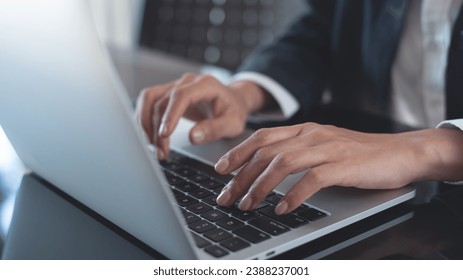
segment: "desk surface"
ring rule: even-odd
[[[0,251],[2,247],[1,238],[5,239],[2,258],[7,259],[150,259],[160,257],[156,253],[122,231],[117,229],[56,191],[54,187],[47,184],[30,175],[23,176],[26,171],[0,128]],[[455,207],[455,201],[463,201],[463,190],[446,196],[454,200],[449,206],[444,199],[418,205],[402,205],[364,220],[277,257],[280,258],[375,259],[388,258],[396,259],[407,258],[430,259],[463,259],[463,206]],[[343,120],[355,124],[353,128],[362,130],[358,126],[363,119],[352,115],[348,118],[339,118],[332,112],[318,120],[323,123],[332,123],[337,120]],[[391,126],[381,128],[374,119],[375,130],[391,130]],[[136,89],[145,86],[137,83]]]

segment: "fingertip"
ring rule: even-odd
[[[162,149],[158,148],[157,151],[157,156],[158,160],[164,160],[166,159],[166,155],[164,151]]]
[[[221,159],[220,159],[215,166],[216,173],[217,172],[221,174],[226,174],[226,172],[230,164],[228,159],[229,158],[225,157]]]
[[[283,215],[287,213],[288,211],[289,206],[287,202],[284,200],[283,200],[279,202],[275,209],[275,214],[278,215]]]
[[[204,130],[199,128],[192,130],[190,135],[190,139],[193,144],[202,144],[206,142],[206,134]]]
[[[226,187],[217,198],[216,201],[218,205],[223,206],[228,206],[230,203],[231,198],[231,194],[229,189],[230,188]]]

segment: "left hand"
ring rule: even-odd
[[[276,214],[288,214],[319,190],[333,185],[369,189],[394,189],[419,180],[450,178],[458,179],[461,175],[463,148],[463,133],[449,129],[433,129],[397,134],[378,134],[362,133],[332,126],[319,125],[314,123],[306,123],[299,125],[258,130],[246,140],[223,156],[216,165],[216,171],[225,175],[241,167],[240,171],[224,189],[217,200],[219,205],[228,206],[243,197],[238,207],[244,211],[252,210],[286,177],[290,174],[308,170],[301,180],[288,191],[275,210]],[[457,140],[452,143],[449,139]]]

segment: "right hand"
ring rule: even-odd
[[[249,113],[257,110],[264,105],[264,94],[261,88],[250,82],[239,82],[226,86],[211,76],[188,73],[184,75],[179,79],[169,83],[147,88],[143,90],[137,102],[137,116],[150,142],[157,146],[157,157],[161,160],[166,159],[169,153],[169,138],[182,116],[196,122],[189,134],[190,141],[194,144],[202,144],[226,137],[235,137],[242,133]]]

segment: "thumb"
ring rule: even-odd
[[[226,117],[217,118],[204,120],[197,123],[191,130],[189,135],[190,141],[194,144],[203,144],[220,139],[226,137],[234,137],[240,135],[244,131],[245,123],[239,123],[236,119],[232,120]]]

